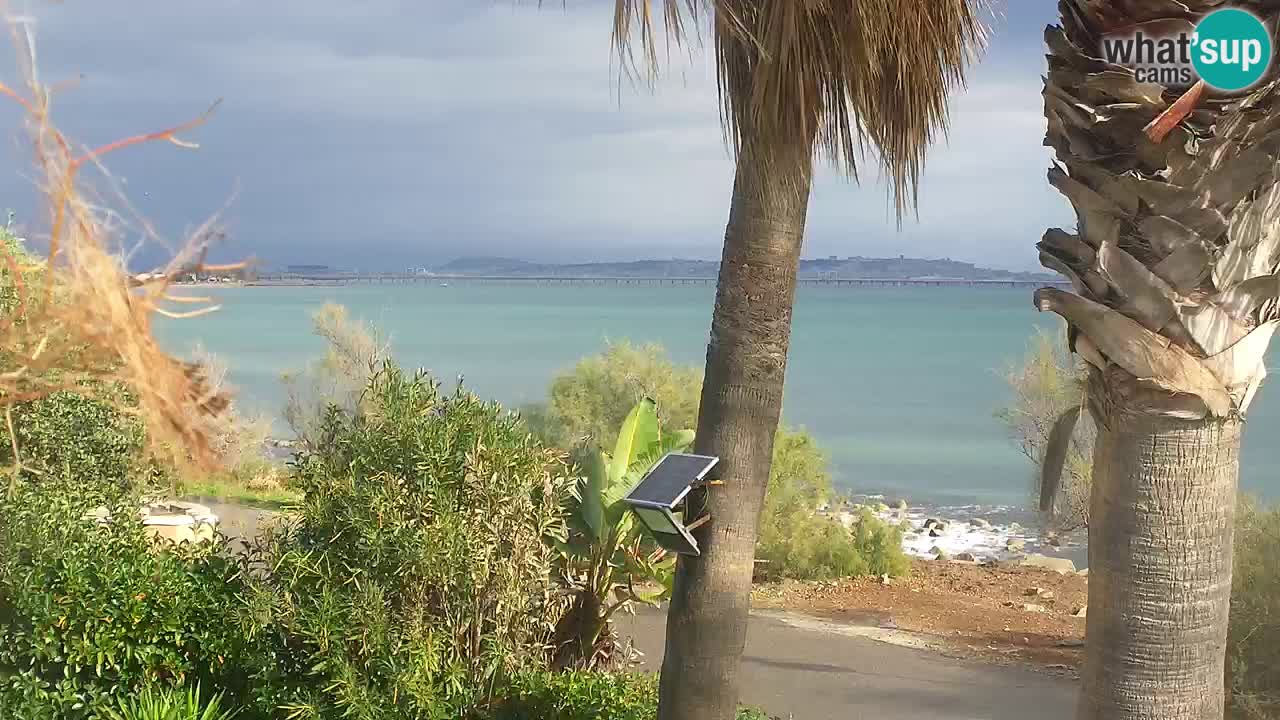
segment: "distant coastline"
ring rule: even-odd
[[[187,276],[183,284],[208,283],[216,285],[240,282],[247,285],[335,285],[362,282],[490,281],[519,280],[548,283],[653,284],[706,284],[718,278],[720,262],[703,260],[681,259],[557,264],[532,262],[507,258],[462,258],[433,267],[411,267],[398,270],[355,270],[319,265],[291,265],[255,268],[233,277],[212,277],[195,274]],[[992,285],[1061,284],[1065,280],[1056,274],[992,269],[953,259],[836,257],[801,260],[798,275],[800,282],[839,285]]]
[[[392,284],[447,287],[452,283],[460,285],[493,284],[536,286],[652,286],[691,286],[714,287],[717,281],[715,277],[655,277],[641,276],[619,277],[591,276],[527,276],[417,275],[389,273],[299,277],[281,276],[267,276],[244,281],[206,282],[177,282],[179,286],[229,287],[337,287],[361,284]],[[892,278],[842,278],[800,277],[797,283],[803,287],[992,287],[1015,288],[1039,287],[1049,285],[1066,286],[1070,283],[1062,278],[1025,279]]]

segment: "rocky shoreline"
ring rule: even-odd
[[[913,508],[904,501],[897,501],[891,506],[881,502],[849,503],[839,507],[825,509],[824,514],[850,527],[862,511],[869,511],[882,520],[903,528],[903,550],[911,557],[928,560],[949,559],[981,563],[990,562],[1018,562],[1029,557],[1043,567],[1064,568],[1074,571],[1087,566],[1087,534],[1082,530],[1064,533],[1045,527],[1034,513],[1007,506],[964,505]]]

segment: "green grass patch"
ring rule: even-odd
[[[281,484],[262,484],[250,482],[240,475],[234,474],[219,474],[196,480],[183,481],[177,486],[178,493],[185,496],[197,496],[269,509],[277,509],[300,502],[302,495]]]

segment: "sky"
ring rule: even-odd
[[[612,3],[601,0],[564,1],[462,0],[336,2],[235,0],[195,3],[148,0],[33,0],[22,10],[33,22],[41,81],[58,86],[53,119],[74,142],[90,146],[184,122],[222,99],[208,123],[183,136],[201,146],[193,151],[162,143],[122,150],[106,160],[113,182],[95,181],[107,205],[153,224],[161,239],[140,241],[139,222],[125,238],[136,261],[150,262],[192,228],[218,213],[228,233],[219,253],[224,258],[254,256],[267,265],[311,263],[370,270],[428,266],[464,256],[498,256],[553,262],[679,257],[719,259],[734,169],[720,129],[711,52],[676,54],[653,90],[620,82],[609,43]],[[1036,269],[1035,243],[1047,227],[1075,225],[1070,207],[1044,180],[1051,155],[1042,145],[1042,28],[1056,17],[1053,0],[1003,0],[994,19],[992,42],[965,89],[953,98],[950,135],[929,151],[918,212],[898,229],[883,185],[869,162],[860,186],[825,166],[814,183],[804,255],[947,257],[1016,270]],[[30,158],[17,106],[0,106],[0,161],[13,170],[0,175],[0,200],[38,238],[41,227]],[[17,63],[6,53],[0,81],[17,83]]]

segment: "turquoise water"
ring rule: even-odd
[[[1000,371],[1022,355],[1036,327],[1055,328],[1054,318],[1034,312],[1028,290],[993,288],[803,288],[798,292],[783,421],[812,430],[831,454],[837,484],[860,493],[878,493],[926,504],[1024,505],[1030,495],[1032,468],[1008,440],[993,413],[1009,399]],[[224,308],[211,316],[161,324],[160,337],[173,350],[184,353],[198,342],[227,361],[243,407],[276,414],[281,404],[280,373],[299,367],[321,350],[321,342],[310,334],[310,314],[327,300],[340,303],[389,334],[395,356],[406,365],[426,367],[446,381],[461,374],[473,390],[512,406],[543,399],[550,379],[611,339],[663,343],[678,362],[702,365],[714,293],[711,287],[455,285],[219,288],[213,291]],[[1242,476],[1244,488],[1271,498],[1280,497],[1280,485],[1272,471],[1280,453],[1269,440],[1280,427],[1280,390],[1265,386],[1251,413]]]

